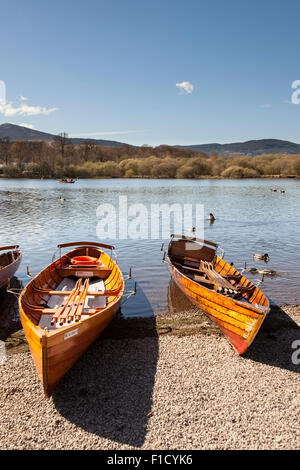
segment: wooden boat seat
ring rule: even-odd
[[[38,287],[33,284],[33,288],[44,295],[55,296],[66,296],[70,295],[72,291],[62,290],[56,290],[46,289]],[[114,289],[102,291],[89,291],[88,294],[90,296],[116,296],[120,293],[120,288],[116,289]]]
[[[195,281],[209,288],[213,288],[213,284],[211,280],[204,277],[196,274],[192,274],[190,277]]]
[[[186,264],[182,264],[178,262],[173,261],[174,265],[175,265],[186,270],[197,272],[199,272],[199,268],[195,268],[187,265]]]
[[[102,265],[98,266],[70,265],[72,264],[57,268],[60,274],[64,277],[66,277],[74,275],[78,277],[98,277],[104,279],[110,275],[112,271],[112,269],[108,268],[109,267]],[[82,275],[82,271],[88,274],[85,276]]]
[[[194,268],[186,265],[182,265],[182,267],[183,269],[199,273],[199,268]]]

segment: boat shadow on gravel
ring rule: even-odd
[[[138,319],[123,319],[120,314],[72,368],[57,386],[53,395],[53,400],[57,410],[68,420],[86,431],[110,440],[135,447],[141,447],[144,442],[147,430],[147,423],[152,409],[152,397],[158,358],[158,339],[155,316],[146,319],[142,322]],[[149,301],[138,286],[139,293],[150,306]]]
[[[249,350],[243,356],[244,358],[269,365],[288,370],[293,372],[300,373],[300,365],[293,363],[293,353],[300,349],[300,327],[282,308],[275,304],[272,304],[270,313],[267,316],[261,328]],[[293,348],[292,345],[297,340],[299,345]],[[300,352],[296,356],[300,358]]]

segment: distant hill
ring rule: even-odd
[[[0,138],[9,137],[11,141],[23,140],[24,141],[42,141],[49,142],[54,140],[55,135],[47,133],[8,123],[0,125]],[[109,146],[120,147],[126,144],[120,142],[107,140],[86,139],[82,138],[69,138],[70,142],[74,144],[80,144],[86,141],[90,141],[96,145]]]
[[[226,156],[234,154],[254,156],[255,155],[272,153],[287,154],[293,154],[300,153],[300,144],[274,139],[264,139],[260,140],[255,140],[239,143],[221,144],[217,143],[196,145],[174,146],[178,148],[203,152],[209,155],[213,151],[222,156]],[[0,125],[0,138],[9,137],[11,141],[21,140],[28,141],[44,141],[48,142],[53,141],[56,136],[52,134],[8,123]],[[102,146],[121,147],[127,144],[116,141],[92,139],[80,138],[70,138],[69,141],[74,144],[80,144],[89,141],[96,145]]]
[[[181,148],[205,152],[209,155],[212,151],[216,151],[217,155],[226,156],[235,154],[252,156],[262,154],[291,154],[300,153],[300,145],[292,142],[274,139],[264,139],[260,140],[255,140],[239,143],[221,144],[217,143],[183,146],[177,145],[176,148]]]

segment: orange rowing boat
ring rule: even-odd
[[[172,277],[178,286],[187,296],[191,302],[203,310],[209,318],[217,324],[238,354],[243,354],[252,343],[270,309],[269,302],[258,286],[247,279],[231,265],[223,260],[223,253],[220,257],[216,255],[218,245],[212,242],[184,236],[172,235],[168,248],[167,261]]]
[[[44,269],[32,279],[23,290],[19,298],[20,317],[35,365],[46,396],[51,396],[55,386],[75,362],[111,321],[119,308],[124,291],[124,279],[118,266],[112,259],[113,246],[97,243],[85,242],[58,244],[60,252],[59,258]],[[62,257],[61,250],[66,247],[76,247]],[[111,250],[110,257],[103,249]]]

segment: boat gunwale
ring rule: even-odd
[[[22,261],[21,260],[22,255],[22,251],[18,249],[14,250],[10,250],[4,253],[1,253],[0,256],[3,255],[10,253],[18,253],[18,255],[16,259],[10,263],[4,266],[0,266],[0,274],[6,269],[11,267],[18,262]]]

